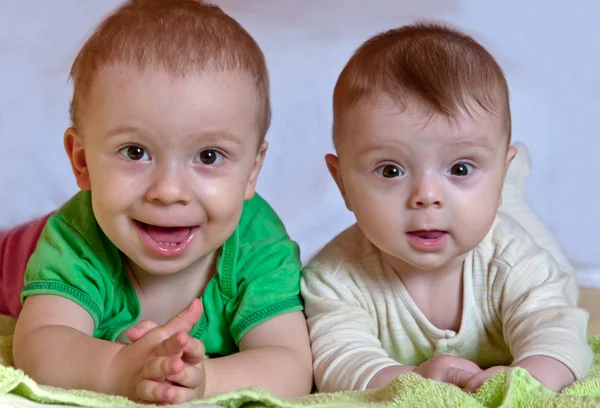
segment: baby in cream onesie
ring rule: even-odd
[[[558,391],[589,372],[593,355],[586,342],[588,313],[576,307],[568,272],[562,269],[550,253],[540,248],[516,221],[497,211],[507,170],[517,151],[510,146],[511,124],[508,89],[504,74],[492,56],[472,38],[444,26],[420,24],[402,27],[376,36],[360,46],[340,75],[334,93],[334,142],[337,155],[328,155],[325,160],[349,210],[354,213],[358,222],[331,241],[304,269],[302,288],[313,349],[315,380],[319,391],[351,390],[383,387],[402,373],[415,372],[427,378],[451,383],[473,392],[491,375],[514,365],[524,368],[549,389]]]

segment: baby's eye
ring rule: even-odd
[[[404,174],[403,170],[398,166],[389,164],[387,165],[383,165],[376,169],[377,174],[385,178],[395,178],[404,175]]]
[[[473,170],[473,166],[467,163],[462,163],[462,162],[454,165],[450,168],[449,173],[449,174],[457,176],[466,176],[470,174]]]
[[[145,149],[139,146],[132,145],[124,148],[119,151],[120,154],[126,158],[133,161],[146,161],[151,159]]]
[[[200,152],[195,158],[194,162],[199,163],[206,165],[214,165],[218,164],[223,161],[224,155],[220,152],[214,149],[207,149]]]

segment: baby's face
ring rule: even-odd
[[[490,230],[500,201],[503,181],[515,149],[507,147],[507,138],[501,120],[479,109],[474,111],[472,117],[465,113],[457,123],[451,124],[447,118],[437,115],[430,117],[414,109],[401,112],[391,99],[382,97],[377,104],[362,103],[344,115],[339,123],[337,144],[339,169],[336,178],[343,191],[347,205],[354,213],[361,229],[370,241],[379,248],[398,272],[403,269],[432,271],[458,267],[464,259],[466,253],[476,246]],[[336,159],[329,157],[329,163]]]
[[[158,70],[141,71],[127,66],[109,66],[98,73],[84,113],[83,125],[76,130],[75,145],[80,140],[85,159],[84,172],[76,174],[79,186],[91,190],[94,213],[103,231],[132,262],[134,268],[153,274],[169,274],[181,271],[200,262],[220,247],[237,226],[244,201],[253,195],[256,178],[261,166],[267,144],[261,144],[258,123],[258,97],[251,80],[241,73],[211,72],[178,79]],[[78,160],[77,145],[71,158],[74,166]]]

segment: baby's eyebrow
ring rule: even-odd
[[[205,132],[195,133],[189,136],[194,138],[208,140],[221,141],[230,142],[239,145],[243,144],[242,143],[239,137],[229,132],[225,131],[214,131],[209,132]]]
[[[208,132],[203,132],[195,133],[188,135],[188,138],[193,139],[200,139],[216,141],[224,141],[233,143],[238,145],[242,144],[239,137],[237,137],[231,133],[226,131],[212,131]],[[116,136],[122,134],[126,133],[133,134],[143,134],[144,132],[139,128],[135,126],[118,126],[108,131],[105,135],[108,138]]]
[[[113,137],[120,134],[127,133],[132,133],[139,134],[141,130],[137,127],[133,126],[118,126],[108,131],[104,136],[108,138]]]
[[[370,154],[380,152],[388,152],[391,150],[406,150],[406,147],[400,143],[396,143],[392,144],[377,144],[369,145],[366,147],[361,149],[360,156],[367,156]]]
[[[450,143],[454,147],[475,147],[482,148],[486,150],[493,150],[493,148],[486,137],[478,137],[476,138],[463,139]]]

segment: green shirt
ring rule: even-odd
[[[204,311],[200,320],[189,333],[204,343],[207,354],[212,356],[229,355],[238,351],[239,340],[252,328],[278,315],[303,309],[299,293],[301,265],[298,246],[289,238],[281,221],[271,207],[260,196],[256,195],[245,203],[238,226],[219,252],[215,276],[209,281],[202,296]],[[121,332],[133,326],[140,319],[140,307],[136,292],[125,270],[122,254],[103,232],[97,223],[92,210],[90,191],[80,191],[48,220],[35,251],[28,264],[25,276],[25,285],[21,295],[22,302],[29,295],[56,295],[68,298],[89,312],[95,323],[94,337],[114,342]]]

